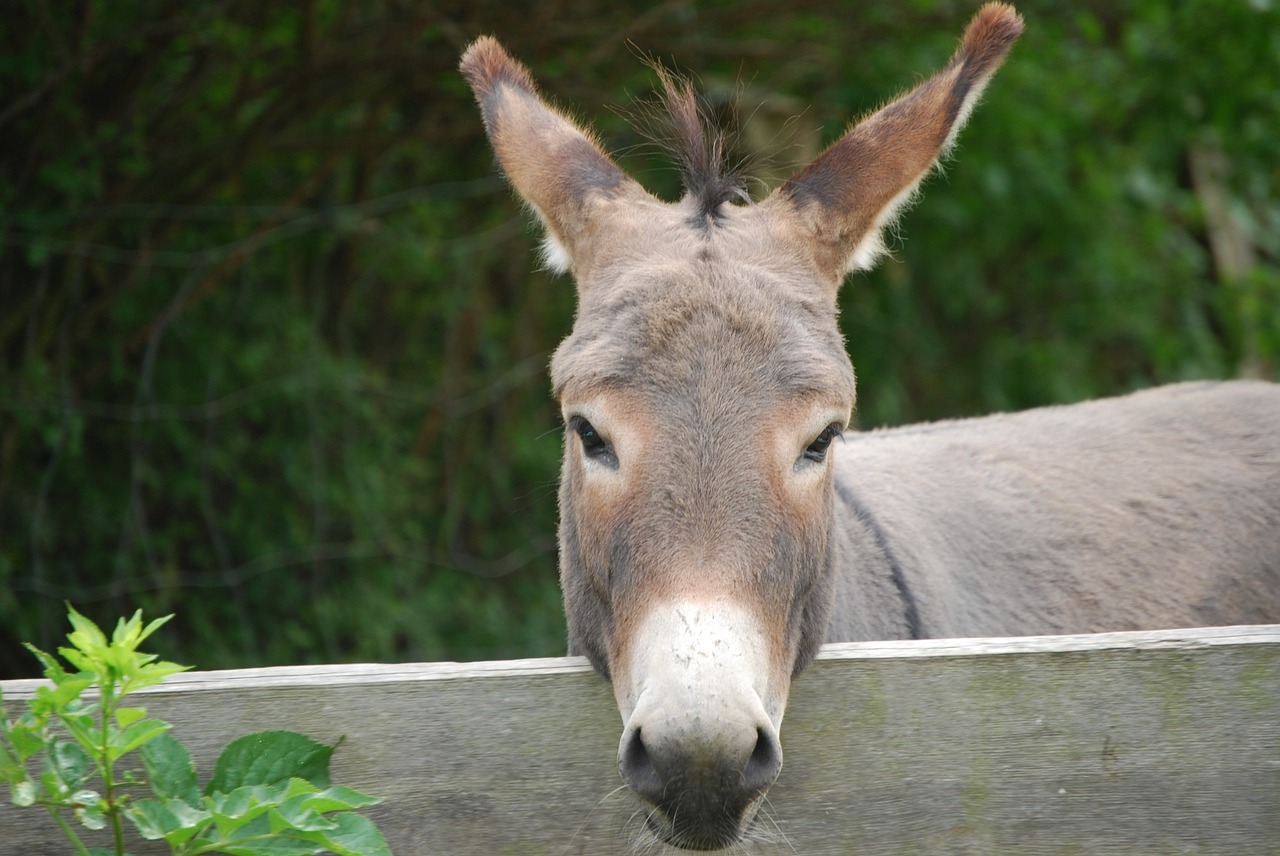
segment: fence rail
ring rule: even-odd
[[[767,854],[983,854],[1123,856],[1166,854],[1280,854],[1280,629],[1279,625],[1011,639],[973,639],[831,645],[796,683],[782,733],[786,763],[761,822],[762,839],[744,852]],[[206,777],[220,748],[240,733],[286,727],[328,742],[346,736],[333,761],[334,780],[387,798],[370,812],[397,855],[666,853],[646,838],[641,805],[621,786],[614,759],[621,728],[610,688],[577,657],[465,664],[349,665],[186,673],[147,693],[150,712],[173,723]],[[5,794],[0,809],[0,855],[68,854],[54,824],[39,810],[13,808]],[[33,692],[38,681],[0,681],[9,708]],[[135,856],[166,851],[134,847]]]

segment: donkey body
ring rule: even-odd
[[[829,641],[1049,634],[1280,622],[1280,388],[1266,382],[1183,383],[1081,404],[847,435],[836,459],[837,541],[833,548],[835,600]]]
[[[957,635],[1023,634],[1280,620],[1280,388],[1262,383],[1182,386],[1074,406],[867,434],[845,433],[854,407],[855,378],[836,323],[836,293],[847,272],[869,267],[882,250],[882,232],[952,141],[1023,26],[1010,7],[991,2],[977,13],[947,67],[862,121],[764,200],[754,203],[722,169],[723,145],[702,126],[692,88],[663,76],[668,106],[684,146],[685,198],[660,202],[623,173],[588,132],[543,100],[529,72],[490,38],[477,39],[461,60],[496,153],[511,182],[546,226],[546,261],[576,278],[579,305],[572,332],[551,360],[552,383],[567,425],[560,495],[560,562],[571,653],[582,653],[612,683],[624,725],[618,764],[626,784],[652,805],[648,825],[664,842],[710,850],[741,840],[782,764],[779,731],[791,682],[825,641]]]

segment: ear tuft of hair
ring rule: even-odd
[[[1021,16],[1012,6],[998,2],[990,2],[981,7],[967,27],[962,38],[961,52],[965,57],[966,65],[970,65],[978,75],[990,74],[1002,62],[1012,45],[1023,32],[1024,22]]]
[[[496,82],[501,81],[534,94],[538,88],[529,70],[523,65],[511,57],[499,42],[491,36],[480,36],[466,49],[460,60],[459,69],[479,99],[483,99],[493,88]]]

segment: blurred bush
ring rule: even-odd
[[[943,63],[976,2],[696,2],[406,3],[393,0],[264,4],[245,0],[55,4],[26,0],[11,8],[0,44],[0,678],[37,674],[17,643],[56,644],[66,599],[98,619],[140,608],[183,616],[166,656],[210,668],[285,663],[555,655],[564,644],[553,556],[559,418],[546,390],[545,363],[573,317],[572,284],[536,270],[533,230],[497,174],[472,103],[453,67],[463,46],[482,31],[498,34],[560,102],[591,120],[643,183],[672,198],[676,179],[619,115],[653,86],[641,51],[696,73],[712,94],[745,80],[745,112],[767,125],[746,136],[770,143],[775,167],[805,158],[859,115]],[[1275,376],[1280,360],[1280,16],[1271,2],[1021,2],[1028,29],[962,138],[956,160],[903,221],[893,260],[845,285],[841,315],[860,380],[859,420],[866,426],[1066,401],[1190,377]]]

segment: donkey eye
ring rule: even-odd
[[[825,458],[831,442],[839,435],[841,430],[838,424],[833,423],[826,428],[808,445],[803,454],[803,458],[816,462],[822,462]]]
[[[577,434],[582,446],[584,454],[588,457],[616,467],[616,459],[611,446],[585,418],[575,416],[568,422],[568,428]]]

